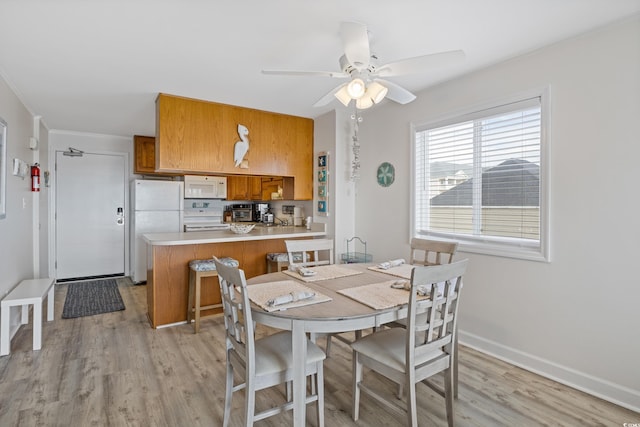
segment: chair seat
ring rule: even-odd
[[[291,331],[283,331],[260,339],[255,342],[256,375],[260,375],[271,374],[285,371],[293,366],[292,345]],[[325,354],[317,345],[310,341],[307,341],[307,364],[315,363],[323,360],[326,358]]]
[[[405,372],[406,344],[406,330],[402,328],[393,328],[375,332],[356,341],[351,344],[352,349],[370,358],[401,372]],[[415,361],[416,365],[421,365],[421,364],[439,357],[445,353],[439,349],[424,355]]]
[[[190,260],[189,265],[190,269],[197,271],[215,271],[216,267],[213,259],[206,259],[202,260]],[[228,266],[233,267],[239,267],[239,262],[232,258],[228,257],[220,258],[220,262]]]

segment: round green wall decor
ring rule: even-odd
[[[384,162],[378,167],[377,172],[377,181],[379,185],[383,187],[387,187],[391,185],[394,181],[395,177],[395,170],[393,165],[387,162]]]

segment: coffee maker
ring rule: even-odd
[[[271,215],[270,220],[268,216],[271,212],[269,203],[253,203],[254,213],[254,221],[262,223],[273,223],[273,215]]]

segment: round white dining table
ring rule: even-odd
[[[277,311],[268,312],[259,306],[252,303],[252,317],[257,323],[292,332],[293,365],[293,416],[294,426],[301,427],[305,425],[305,409],[306,383],[305,368],[307,334],[338,333],[374,328],[393,321],[406,317],[407,313],[406,305],[383,309],[375,309],[339,293],[340,290],[379,283],[400,278],[367,268],[376,264],[342,264],[340,268],[346,268],[359,272],[359,274],[309,282],[283,272],[271,273],[254,277],[246,281],[249,286],[257,284],[279,282],[287,280],[294,280],[322,295],[329,297],[330,301]]]

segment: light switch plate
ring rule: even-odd
[[[19,159],[14,158],[13,161],[13,175],[16,176],[23,178],[27,175],[29,168],[28,164],[25,162]]]

